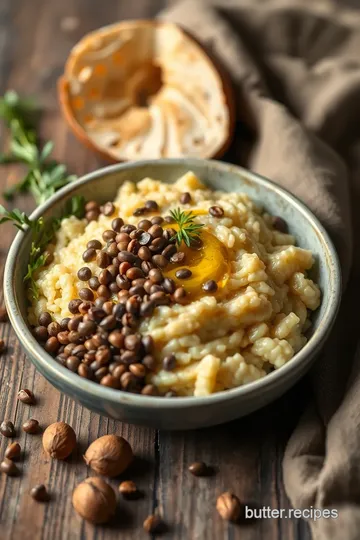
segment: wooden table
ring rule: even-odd
[[[273,540],[310,539],[308,528],[304,521],[274,519],[236,526],[221,521],[215,509],[216,498],[224,490],[233,490],[242,500],[274,508],[289,508],[289,503],[283,489],[281,467],[284,446],[300,410],[305,387],[297,388],[273,405],[247,418],[219,427],[191,432],[156,432],[145,427],[132,427],[91,413],[57,391],[38,374],[21,349],[9,324],[0,324],[0,336],[7,342],[7,353],[0,357],[0,419],[11,419],[16,426],[25,457],[20,462],[21,474],[19,478],[0,477],[0,539],[8,540],[142,539],[148,536],[142,529],[143,519],[156,508],[160,509],[170,528],[163,538],[178,540]],[[41,131],[42,137],[54,140],[56,158],[66,163],[71,171],[80,175],[93,170],[102,164],[72,137],[59,113],[56,94],[56,82],[63,69],[64,61],[73,44],[85,33],[99,26],[126,18],[154,16],[163,6],[163,0],[31,0],[0,0],[0,77],[1,93],[10,88],[37,96],[44,109]],[[72,508],[71,495],[74,486],[89,474],[81,457],[90,442],[107,432],[122,435],[129,440],[137,456],[137,462],[127,477],[136,480],[146,496],[138,502],[120,502],[117,520],[108,527],[96,528],[81,521]],[[27,435],[19,428],[30,417],[38,418],[43,428],[60,419],[72,425],[78,435],[79,449],[68,461],[62,462],[47,459],[42,450],[41,435]],[[217,475],[207,479],[195,479],[186,469],[195,460],[202,460],[216,467]],[[30,488],[37,483],[46,483],[53,497],[49,504],[36,503],[29,495]],[[14,232],[12,225],[1,226],[0,254],[1,272]],[[32,408],[17,401],[17,390],[24,387],[34,390],[39,403]],[[21,172],[16,166],[0,169],[1,189],[12,184]],[[28,211],[34,207],[30,197],[16,200],[16,205]],[[9,441],[0,435],[0,453],[1,457]],[[1,130],[1,141],[6,145],[6,133]],[[71,22],[77,27],[70,30]],[[119,482],[113,481],[115,489]]]

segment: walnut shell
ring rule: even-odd
[[[88,478],[81,483],[74,489],[72,497],[72,503],[77,513],[84,519],[95,524],[99,524],[107,522],[114,515],[116,508],[116,497],[114,491],[110,485],[100,478],[95,477],[93,478]]]
[[[62,460],[68,457],[72,452],[76,446],[76,435],[72,427],[64,422],[57,422],[48,426],[44,432],[42,440],[45,452],[53,458]]]
[[[63,113],[75,135],[85,144],[111,161],[118,161],[189,156],[207,158],[220,157],[230,144],[234,127],[235,114],[233,90],[229,77],[216,64],[202,45],[183,29],[174,24],[160,21],[140,20],[120,22],[91,32],[80,40],[72,50],[66,63],[63,77],[58,81],[59,98]]]
[[[94,441],[88,448],[84,456],[86,462],[93,470],[99,474],[111,477],[114,477],[119,475],[129,466],[133,459],[133,453],[130,444],[122,437],[114,435],[105,435]]]

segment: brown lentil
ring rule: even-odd
[[[175,302],[178,303],[182,304],[187,301],[186,300],[187,294],[184,288],[181,287],[177,288],[173,296]]]
[[[146,369],[145,366],[140,363],[135,363],[137,364],[130,364],[129,369],[129,370],[135,377],[140,378],[140,379],[145,377],[146,373]]]
[[[213,206],[209,208],[209,214],[214,217],[219,218],[223,216],[224,215],[224,211],[222,207],[218,206]]]
[[[56,337],[49,337],[45,344],[45,350],[50,353],[54,353],[58,350],[60,345]]]
[[[108,254],[111,258],[117,257],[119,250],[117,246],[116,242],[112,242],[107,246],[107,250],[106,250]]]
[[[190,203],[192,199],[190,193],[186,192],[185,192],[181,194],[180,199],[180,203],[183,204],[188,204]]]
[[[57,336],[57,335],[61,330],[60,324],[56,322],[52,322],[48,325],[47,330],[50,337]]]
[[[100,241],[96,239],[92,239],[94,240],[90,240],[87,244],[87,248],[90,249],[98,250],[102,248],[102,245]]]
[[[92,274],[91,269],[87,267],[83,267],[77,272],[77,276],[80,281],[87,281],[91,278]]]
[[[160,268],[164,268],[168,265],[168,261],[166,257],[160,254],[157,254],[153,256],[152,261]]]
[[[36,326],[33,331],[34,335],[38,341],[45,341],[48,339],[48,335],[47,328],[44,326]]]
[[[163,281],[163,277],[162,273],[159,269],[155,268],[150,270],[148,275],[150,280],[154,283],[160,283]]]
[[[218,288],[216,281],[212,280],[208,280],[202,285],[202,289],[206,292],[216,292]]]
[[[79,366],[81,362],[81,361],[77,356],[71,355],[66,360],[66,366],[69,370],[73,372],[77,372]]]
[[[79,309],[79,307],[82,302],[80,299],[73,299],[75,300],[71,300],[68,305],[68,310],[69,308],[70,313],[74,314],[78,313]]]
[[[8,320],[8,316],[6,308],[4,306],[0,306],[0,322],[2,323],[7,321]]]
[[[83,253],[82,257],[84,261],[85,262],[89,262],[95,259],[96,255],[96,252],[94,248],[89,248]]]
[[[111,261],[109,254],[104,251],[99,251],[96,257],[96,265],[103,269],[110,265]]]
[[[172,371],[176,366],[176,358],[174,354],[172,352],[171,354],[164,357],[163,362],[163,369],[167,371]]]
[[[288,233],[288,226],[285,220],[279,216],[274,216],[272,219],[272,225],[274,229],[280,232],[285,234]]]
[[[189,472],[195,476],[207,476],[208,474],[209,469],[205,463],[203,462],[194,462],[188,467]]]
[[[191,277],[192,275],[192,273],[190,269],[184,268],[176,271],[175,276],[179,279],[187,279]]]
[[[173,254],[170,258],[170,262],[174,264],[177,264],[183,262],[185,258],[185,253],[180,251],[178,252]]]
[[[163,230],[161,226],[157,224],[153,224],[148,231],[149,234],[155,239],[155,238],[159,238],[162,236],[163,232]]]
[[[151,384],[147,384],[142,388],[141,393],[142,395],[153,396],[157,396],[158,394],[157,388],[153,385]]]
[[[100,384],[104,386],[110,387],[116,389],[120,387],[120,381],[112,375],[111,374],[107,374],[100,380]]]
[[[134,499],[138,498],[139,494],[140,494],[136,485],[135,482],[131,481],[124,481],[120,483],[119,487],[119,491],[125,499]]]
[[[157,211],[159,208],[157,202],[153,200],[147,200],[145,204],[145,208],[150,211]]]
[[[115,207],[113,203],[111,202],[107,202],[103,205],[102,209],[102,213],[106,216],[108,217],[110,216],[114,213],[115,209]]]
[[[90,367],[83,363],[81,363],[78,368],[77,372],[81,377],[85,378],[90,379],[92,375],[91,376],[91,371]]]

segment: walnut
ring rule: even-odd
[[[234,522],[238,521],[240,517],[242,509],[241,503],[237,496],[230,492],[225,492],[218,497],[216,507],[218,512],[222,518],[222,519]]]
[[[130,444],[122,437],[114,435],[106,435],[99,438],[92,443],[87,450],[84,456],[86,463],[96,472],[103,475],[113,477],[120,475],[130,464],[133,459],[133,453]]]
[[[74,489],[72,497],[72,503],[76,511],[82,518],[95,524],[106,523],[114,515],[116,508],[116,497],[114,491],[110,485],[100,478],[96,477],[88,478],[81,483]]]
[[[45,452],[53,458],[62,460],[68,457],[72,452],[76,446],[76,436],[74,431],[71,426],[70,426],[64,422],[56,422],[47,427],[43,435],[42,441]]]

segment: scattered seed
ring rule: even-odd
[[[229,521],[235,522],[239,520],[242,510],[242,506],[240,501],[237,496],[230,492],[225,492],[218,497],[216,505],[216,508],[222,519]]]
[[[5,343],[3,339],[0,339],[0,354],[5,351],[6,347],[5,348]]]
[[[203,462],[193,462],[189,467],[189,472],[193,474],[195,476],[207,476],[209,471],[209,469],[205,463]]]
[[[40,502],[45,502],[49,500],[50,498],[46,488],[44,484],[40,484],[33,487],[30,492],[31,497]]]
[[[124,481],[120,483],[119,487],[119,491],[125,499],[137,499],[139,496],[139,491],[135,482],[128,480],[129,481]]]
[[[29,405],[33,405],[37,402],[36,401],[35,397],[32,391],[28,389],[21,389],[18,393],[17,395],[19,400],[24,403]]]
[[[164,531],[165,527],[165,525],[161,518],[157,515],[156,514],[152,514],[147,517],[143,523],[143,526],[144,530],[150,534],[159,534]]]
[[[15,476],[19,475],[19,470],[15,463],[11,460],[5,457],[3,461],[1,462],[0,467],[0,471],[4,473],[9,476]]]

